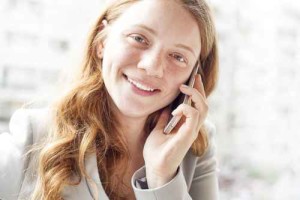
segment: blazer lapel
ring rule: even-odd
[[[91,179],[85,178],[82,179],[79,185],[73,186],[67,186],[63,189],[63,193],[62,194],[64,199],[67,200],[97,200],[95,199],[102,200],[109,200],[109,199],[105,192],[103,187],[102,186],[100,178],[98,172],[96,154],[94,153],[90,155],[85,159],[85,165],[86,171],[90,178]]]
[[[105,200],[109,200],[109,199],[105,192],[100,179],[98,171],[96,154],[95,152],[88,157],[86,158],[85,165],[86,170],[91,179],[89,180],[86,178],[85,177],[87,187],[88,187],[90,194],[93,198],[93,199],[97,199],[96,196],[98,196],[98,199]],[[97,193],[98,190],[98,195]]]

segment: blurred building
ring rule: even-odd
[[[300,134],[299,129],[300,109],[298,105],[300,98],[300,2],[295,1],[277,1],[266,0],[232,1],[211,0],[214,8],[220,41],[220,79],[217,91],[212,97],[211,113],[217,124],[218,133],[217,137],[220,158],[222,191],[225,191],[221,199],[300,199],[300,177],[297,172],[300,168],[300,157],[299,150]]]
[[[7,123],[13,111],[24,103],[36,99],[40,99],[41,95],[45,96],[50,95],[53,89],[52,85],[57,79],[59,73],[65,68],[76,62],[74,57],[70,56],[84,49],[84,40],[87,36],[89,30],[89,26],[95,21],[97,12],[101,7],[103,1],[89,1],[88,5],[85,1],[78,1],[66,0],[62,1],[56,0],[2,0],[0,4],[0,89],[0,131],[7,130]]]

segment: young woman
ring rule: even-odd
[[[15,112],[10,121],[10,134],[2,133],[0,139],[0,171],[0,199],[62,199],[71,200],[94,199],[185,200],[190,199],[213,200],[218,199],[217,169],[213,136],[215,131],[214,125],[206,119],[208,110],[207,99],[215,87],[218,73],[218,60],[216,34],[209,7],[204,0],[116,0],[109,3],[103,10],[90,36],[84,62],[66,93],[46,109],[36,109],[22,108]],[[173,112],[169,107],[181,92],[190,96],[192,104],[180,104]],[[171,115],[183,117],[170,134],[165,134],[164,129]],[[194,87],[183,86],[189,78],[194,67],[199,60],[201,75],[196,75]]]

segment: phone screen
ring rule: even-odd
[[[181,92],[180,93],[174,101],[172,102],[171,107],[171,112],[176,109],[179,105],[183,103],[190,104],[191,101],[188,95],[186,95]],[[171,118],[168,123],[165,127],[164,132],[167,134],[169,134],[180,120],[181,117],[175,116]],[[194,67],[190,77],[189,78],[185,84],[191,87],[193,87],[194,86],[195,76],[198,72],[200,63],[198,60],[196,64]]]

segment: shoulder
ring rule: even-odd
[[[204,121],[203,127],[204,126],[207,131],[208,137],[209,142],[214,139],[214,138],[216,134],[216,127],[214,123],[211,121],[213,120],[207,119]]]
[[[208,147],[205,152],[201,157],[197,157],[198,160],[205,159],[215,156],[216,150],[216,141],[215,143],[216,135],[216,128],[215,124],[210,120],[208,119],[204,121],[204,126],[207,132],[208,143]]]
[[[18,138],[19,141],[25,141],[26,139],[31,141],[31,143],[33,143],[39,141],[42,137],[46,135],[48,131],[50,126],[51,118],[52,114],[49,107],[46,107],[42,108],[21,108],[15,111],[12,116],[9,123],[9,129],[14,138]]]
[[[198,197],[199,196],[203,197],[203,199],[219,199],[219,191],[218,174],[220,171],[218,164],[217,155],[217,148],[215,140],[216,136],[216,127],[212,121],[206,120],[205,125],[207,130],[208,138],[208,147],[204,153],[201,157],[196,157],[194,163],[195,163],[193,171],[193,176],[191,184],[191,193]]]
[[[24,177],[25,177],[25,171],[27,171],[29,165],[35,163],[31,161],[32,156],[25,156],[31,145],[37,143],[39,139],[46,135],[48,128],[49,124],[50,114],[49,109],[45,108],[41,109],[36,109],[20,108],[14,112],[10,119],[9,126],[9,132],[0,133],[0,199],[17,199],[19,193],[22,186]],[[24,188],[31,188],[25,185]],[[31,170],[30,173],[26,173],[27,174],[31,174]]]
[[[185,177],[188,184],[191,184],[191,182],[193,178],[196,174],[205,174],[217,170],[216,149],[215,139],[216,135],[216,127],[214,123],[211,120],[207,119],[204,123],[205,129],[207,130],[208,138],[208,147],[202,156],[197,156],[193,153],[191,148],[190,148],[183,161],[181,165],[183,173]]]
[[[208,142],[208,146],[206,150],[202,156],[197,156],[192,152],[192,148],[190,148],[186,156],[188,159],[193,160],[197,160],[202,159],[210,154],[214,153],[214,152],[216,148],[215,137],[216,139],[216,127],[212,120],[208,119],[206,119],[203,124],[204,127],[206,131],[207,135]]]

